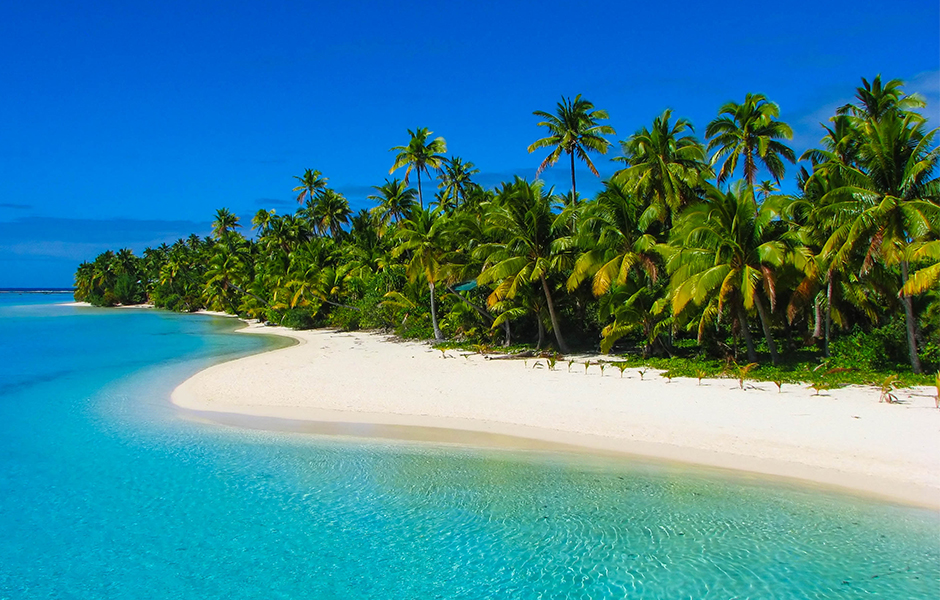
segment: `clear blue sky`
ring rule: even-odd
[[[528,155],[526,146],[542,135],[532,110],[552,111],[561,96],[581,94],[609,113],[619,141],[666,109],[691,120],[700,136],[722,103],[759,91],[780,105],[783,119],[794,127],[796,152],[817,144],[820,124],[851,97],[861,77],[899,78],[928,99],[931,126],[940,124],[940,6],[936,0],[843,3],[791,2],[771,4],[729,1],[716,8],[697,2],[315,2],[57,2],[3,2],[0,18],[0,287],[70,285],[76,264],[108,248],[130,247],[136,251],[192,233],[206,234],[213,210],[224,206],[247,218],[260,208],[293,211],[292,178],[308,167],[321,170],[356,209],[371,206],[365,197],[386,178],[394,156],[387,149],[408,142],[407,128],[427,127],[447,139],[449,152],[475,162],[487,187],[518,174],[531,179],[543,154]],[[561,164],[544,177],[566,192],[568,176]],[[585,172],[578,189],[591,194],[599,184]],[[613,171],[606,157],[597,158],[604,174]]]

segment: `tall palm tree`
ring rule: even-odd
[[[400,221],[408,216],[414,208],[414,201],[417,195],[414,189],[408,187],[406,183],[395,178],[390,181],[387,178],[382,186],[372,186],[378,193],[367,197],[379,204],[374,210],[383,224]]]
[[[600,176],[587,153],[591,151],[606,154],[612,144],[603,135],[615,135],[616,131],[610,125],[599,125],[597,121],[610,119],[608,113],[601,109],[595,109],[592,103],[582,98],[579,93],[573,101],[568,97],[563,97],[557,104],[555,115],[542,111],[534,111],[533,114],[543,119],[537,126],[548,128],[550,136],[535,141],[528,148],[529,154],[540,148],[552,147],[552,151],[542,162],[536,172],[537,178],[546,167],[555,165],[563,152],[569,154],[571,166],[572,195],[576,195],[575,158],[585,162],[594,176]]]
[[[910,358],[913,371],[918,374],[922,370],[918,354],[913,307],[910,294],[903,291],[908,283],[910,262],[918,245],[936,240],[940,234],[940,179],[935,174],[940,158],[940,149],[933,147],[933,140],[938,130],[925,131],[923,118],[914,113],[887,111],[881,115],[880,120],[868,119],[860,124],[859,167],[839,166],[848,184],[827,193],[827,214],[849,221],[848,225],[837,230],[826,243],[824,251],[833,252],[833,263],[838,266],[846,263],[855,251],[862,249],[864,256],[859,271],[864,276],[878,261],[888,265],[899,265],[901,273],[901,299],[905,313]]]
[[[644,212],[643,205],[624,183],[608,182],[604,190],[598,194],[596,201],[584,205],[582,217],[578,221],[575,245],[583,251],[575,262],[567,283],[569,293],[589,278],[592,283],[591,289],[595,297],[616,296],[614,301],[605,299],[600,302],[601,318],[614,316],[615,322],[602,330],[602,351],[608,351],[617,339],[637,329],[641,329],[647,341],[644,351],[647,355],[660,334],[655,327],[665,318],[653,313],[653,304],[660,286],[656,286],[661,263],[656,252],[657,240],[652,234],[644,233],[639,224]]]
[[[302,176],[295,176],[293,177],[301,183],[291,190],[299,193],[296,199],[299,204],[303,204],[306,201],[312,200],[318,193],[326,189],[328,178],[322,177],[322,173],[317,170],[306,169]]]
[[[424,209],[421,181],[421,173],[429,174],[428,168],[440,169],[443,158],[442,154],[447,151],[446,141],[442,136],[428,142],[428,138],[433,133],[426,128],[418,128],[414,131],[408,130],[411,138],[407,146],[395,146],[389,150],[398,152],[389,174],[402,167],[406,167],[405,175],[403,181],[407,185],[411,170],[416,170],[418,181],[418,194],[420,207]]]
[[[775,210],[767,203],[757,205],[752,186],[741,180],[726,193],[711,185],[707,186],[704,201],[691,206],[682,213],[673,231],[667,266],[671,276],[673,313],[679,315],[689,303],[706,307],[699,326],[700,335],[705,325],[728,308],[737,319],[747,347],[749,362],[757,362],[757,357],[748,327],[747,311],[756,307],[773,364],[779,360],[770,329],[770,315],[762,300],[761,287],[770,303],[770,310],[774,310],[776,294],[775,269],[787,262],[789,249],[780,236],[782,225]]]
[[[743,166],[743,176],[752,187],[756,182],[759,160],[778,184],[785,171],[783,160],[795,163],[794,151],[778,140],[792,138],[792,130],[786,123],[779,121],[779,107],[761,94],[747,94],[743,103],[728,102],[719,109],[719,117],[709,123],[706,129],[706,137],[711,138],[707,147],[708,151],[715,151],[711,158],[713,167],[719,160],[724,159],[717,178],[719,184],[724,182],[732,176],[740,161]]]
[[[489,299],[491,306],[502,299],[514,297],[520,289],[534,283],[541,285],[559,350],[568,354],[569,349],[562,334],[560,322],[548,279],[567,266],[567,253],[556,241],[567,231],[558,231],[565,221],[556,214],[560,202],[550,192],[545,193],[543,182],[530,183],[517,177],[513,183],[505,185],[494,202],[490,203],[486,214],[485,231],[499,241],[481,247],[481,252],[488,252],[488,265],[476,280],[481,285],[498,282]]]
[[[471,161],[464,162],[460,157],[455,156],[444,160],[441,168],[439,188],[442,192],[447,207],[451,210],[455,209],[466,200],[467,191],[472,183],[471,177],[480,172]]]
[[[655,118],[651,129],[643,127],[626,140],[621,142],[624,156],[613,160],[626,163],[626,167],[615,174],[614,179],[629,185],[650,206],[640,225],[644,229],[654,220],[660,221],[668,228],[672,222],[672,216],[697,198],[697,191],[703,180],[711,175],[711,170],[706,163],[704,146],[694,137],[691,122],[681,118],[670,124],[671,110],[666,110],[663,114]]]

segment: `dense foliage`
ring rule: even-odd
[[[581,198],[574,189],[574,160],[591,162],[585,151],[606,152],[613,129],[597,124],[608,115],[580,97],[562,100],[555,115],[536,110],[551,135],[535,142],[529,149],[553,148],[541,167],[552,166],[563,153],[570,154],[572,190],[562,197],[541,183],[517,178],[488,190],[473,182],[474,165],[457,157],[444,158],[445,142],[419,127],[408,145],[396,147],[393,170],[405,166],[405,180],[386,180],[370,198],[377,206],[353,214],[345,197],[330,188],[318,170],[297,177],[300,207],[293,215],[261,210],[252,219],[253,236],[244,236],[238,218],[225,208],[216,211],[212,234],[146,249],[139,258],[126,249],[104,253],[77,269],[75,299],[105,306],[149,302],[175,311],[220,310],[296,327],[385,328],[405,336],[457,340],[490,345],[530,342],[542,347],[618,350],[647,358],[677,356],[718,362],[819,363],[835,369],[895,369],[905,363],[915,374],[940,367],[940,185],[937,178],[936,130],[927,130],[920,97],[905,94],[899,81],[882,82],[879,77],[857,89],[856,102],[840,108],[825,126],[821,146],[800,156],[796,195],[779,195],[778,184],[796,158],[785,142],[792,135],[776,105],[760,94],[724,105],[706,129],[707,144],[696,139],[691,124],[667,112],[620,143],[622,167],[593,199]],[[408,173],[438,173],[438,193],[425,207],[423,190],[407,187]]]

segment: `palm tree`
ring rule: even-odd
[[[445,219],[437,210],[431,211],[420,209],[413,211],[408,219],[402,221],[398,234],[400,242],[391,255],[398,257],[407,252],[410,256],[406,272],[410,281],[417,281],[423,276],[427,282],[430,293],[430,304],[432,323],[435,339],[439,341],[444,339],[438,323],[435,294],[436,284],[444,277],[444,255],[446,246],[444,238],[448,232]]]
[[[879,74],[870,83],[862,77],[862,87],[856,88],[856,97],[858,104],[847,104],[837,109],[837,115],[850,115],[862,120],[880,121],[883,116],[893,113],[901,117],[911,114],[911,109],[923,108],[927,105],[922,97],[916,94],[906,94],[902,92],[903,81],[895,79],[883,84]]]
[[[596,202],[590,204],[578,224],[578,233],[575,241],[576,245],[584,250],[575,263],[567,283],[568,290],[572,291],[587,279],[591,279],[593,294],[598,297],[608,293],[612,286],[624,284],[634,270],[642,270],[655,282],[658,276],[657,258],[654,252],[656,241],[652,235],[642,233],[638,224],[641,218],[642,206],[623,184],[611,183],[598,195]]]
[[[95,267],[92,263],[82,262],[77,269],[75,276],[75,285],[76,289],[74,295],[75,300],[80,302],[85,300],[88,296],[94,292],[95,287],[94,283],[95,275],[94,271]]]
[[[846,219],[850,224],[837,230],[826,243],[824,251],[833,252],[833,263],[837,266],[845,265],[854,252],[861,249],[864,255],[859,271],[864,276],[878,261],[888,265],[901,265],[901,300],[904,307],[911,364],[915,374],[922,371],[918,354],[912,300],[907,290],[910,263],[920,245],[937,239],[940,234],[940,180],[934,175],[940,159],[940,149],[932,147],[937,128],[925,133],[923,118],[916,114],[899,111],[885,111],[879,120],[869,119],[859,125],[858,167],[838,165],[848,184],[829,192],[823,200],[830,201],[825,211],[834,218]]]
[[[343,195],[328,188],[318,194],[309,208],[309,216],[319,231],[323,233],[329,231],[331,237],[335,240],[342,234],[342,225],[347,224],[352,212],[346,199]]]
[[[656,252],[656,238],[650,234],[644,234],[639,224],[644,213],[643,206],[623,183],[609,182],[595,201],[585,205],[582,216],[578,222],[575,245],[583,251],[575,262],[566,287],[570,292],[590,278],[593,295],[598,298],[607,295],[617,296],[615,301],[601,300],[602,318],[613,316],[616,322],[603,329],[601,348],[606,352],[619,338],[640,326],[647,341],[643,354],[648,354],[659,334],[655,326],[664,319],[652,313],[659,272],[659,261]]]
[[[770,310],[774,311],[776,292],[775,270],[788,260],[789,249],[780,238],[782,224],[775,210],[766,203],[758,205],[754,197],[753,187],[740,180],[726,193],[711,185],[707,185],[704,201],[691,206],[681,214],[672,235],[667,264],[671,277],[673,313],[678,316],[690,302],[706,308],[699,325],[700,334],[708,323],[729,307],[737,319],[747,347],[749,362],[756,362],[757,358],[748,327],[747,311],[753,308],[757,310],[773,364],[778,364],[778,356],[770,329],[770,316],[761,297],[760,286],[770,301]]]
[[[222,239],[229,233],[234,232],[236,228],[240,228],[239,218],[226,208],[219,208],[216,212],[215,218],[212,224],[212,234],[218,239]]]
[[[441,170],[439,188],[442,192],[447,207],[451,210],[455,209],[466,200],[467,191],[472,183],[471,177],[479,172],[471,161],[464,162],[460,157],[455,156],[444,160]]]
[[[311,200],[320,192],[326,189],[328,178],[322,177],[322,173],[317,170],[306,169],[303,176],[293,176],[301,184],[291,190],[299,193],[296,199],[299,204],[303,204],[305,200],[307,201]]]
[[[255,229],[259,236],[264,236],[269,230],[275,217],[275,212],[272,210],[259,209],[252,219],[252,223],[253,229]]]
[[[234,292],[239,290],[238,283],[244,279],[248,267],[246,254],[240,247],[231,251],[220,244],[209,259],[206,274],[206,282],[204,290],[207,300],[207,306],[215,310],[229,310],[232,314],[237,314]]]
[[[552,151],[542,162],[536,172],[537,178],[546,167],[555,165],[563,152],[569,154],[571,165],[572,195],[576,195],[575,164],[575,157],[585,162],[595,177],[600,175],[586,152],[591,151],[605,155],[611,145],[602,135],[615,135],[616,131],[610,125],[598,125],[596,121],[609,119],[608,113],[604,110],[595,109],[593,103],[581,98],[580,94],[573,100],[565,97],[557,104],[555,116],[543,111],[534,111],[533,114],[543,119],[538,126],[547,128],[551,135],[533,142],[528,148],[529,154],[540,148],[553,147]]]
[[[440,169],[443,159],[441,155],[447,151],[446,141],[442,136],[428,142],[428,137],[433,133],[426,128],[418,128],[414,131],[408,130],[411,138],[407,146],[395,146],[389,150],[398,152],[389,174],[402,167],[407,167],[403,181],[407,185],[409,176],[412,170],[416,170],[418,181],[418,193],[420,207],[424,209],[421,181],[421,173],[429,174],[428,168]]]
[[[372,187],[379,193],[367,198],[379,204],[374,210],[383,224],[400,221],[408,216],[413,209],[416,192],[413,188],[409,188],[406,183],[397,179],[390,180],[386,179],[384,185]]]
[[[786,123],[779,121],[779,107],[761,94],[747,94],[743,103],[728,102],[719,109],[719,117],[709,123],[706,129],[706,137],[711,138],[707,147],[708,151],[716,150],[711,158],[711,166],[724,159],[716,181],[720,184],[731,178],[740,160],[743,165],[744,178],[751,186],[756,183],[758,169],[757,160],[761,162],[778,184],[786,171],[782,159],[795,163],[794,152],[778,139],[792,139],[792,130]]]
[[[545,193],[543,181],[531,183],[517,177],[513,183],[505,185],[494,202],[489,204],[484,227],[486,232],[499,241],[482,247],[480,252],[486,252],[488,265],[477,279],[478,285],[499,282],[488,300],[491,305],[506,298],[512,298],[523,288],[536,282],[541,284],[559,350],[566,354],[570,351],[562,334],[560,323],[548,280],[551,275],[559,273],[566,264],[566,254],[556,241],[562,232],[556,224],[558,201],[550,192]]]
[[[650,206],[639,226],[644,229],[654,220],[661,221],[667,229],[672,223],[671,215],[679,211],[697,198],[697,190],[705,178],[711,175],[711,171],[705,161],[705,148],[692,134],[691,122],[681,118],[670,124],[671,110],[666,110],[663,114],[655,118],[651,130],[642,127],[628,139],[621,142],[624,155],[613,160],[624,162],[627,166],[614,175],[614,180],[627,183]]]

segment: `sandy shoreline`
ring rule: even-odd
[[[416,342],[393,342],[376,334],[299,331],[251,325],[242,332],[284,335],[298,340],[297,345],[212,366],[184,382],[172,393],[172,401],[193,417],[241,427],[391,437],[513,447],[578,448],[604,454],[623,454],[800,479],[940,510],[940,411],[936,410],[931,388],[900,390],[900,405],[880,403],[877,389],[857,386],[829,391],[818,397],[808,387],[784,384],[781,394],[773,383],[752,383],[741,391],[736,380],[666,380],[648,371],[642,379],[636,369],[607,368],[603,374],[595,364],[585,371],[583,358],[569,370],[567,361],[550,370],[543,360],[490,360],[456,351],[442,352]]]

